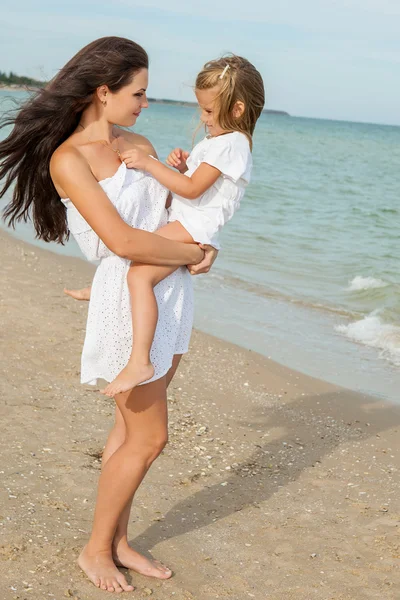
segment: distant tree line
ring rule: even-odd
[[[0,85],[10,85],[23,86],[23,85],[35,87],[43,87],[47,83],[42,81],[37,80],[24,76],[19,76],[11,71],[8,73],[0,71]],[[151,102],[167,104],[188,106],[189,107],[196,106],[196,102],[184,101],[180,101],[165,99],[147,98]],[[278,110],[264,109],[263,112],[268,114],[272,114],[290,116],[287,112]]]
[[[36,87],[41,87],[47,83],[25,76],[19,76],[11,71],[8,73],[0,71],[0,84],[7,85],[26,85]]]

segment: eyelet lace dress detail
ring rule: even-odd
[[[130,355],[133,337],[129,290],[127,284],[127,277],[130,261],[117,256],[108,249],[77,210],[69,199],[63,199],[67,212],[68,227],[88,261],[99,261],[92,285],[84,344],[81,362],[81,383],[96,385],[99,378],[111,382],[126,364]],[[151,360],[156,372],[150,382],[160,378],[169,370],[174,354],[187,353],[193,324],[193,293],[191,277],[186,267],[181,267],[155,287],[159,313],[158,322],[151,350]],[[135,228],[153,232],[167,223],[167,212],[165,208],[168,191],[147,173],[127,168],[122,162],[114,176],[99,182],[124,221]]]

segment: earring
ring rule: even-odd
[[[102,102],[103,106],[106,107],[107,105],[107,101],[105,100],[103,101]]]

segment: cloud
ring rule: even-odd
[[[34,7],[30,0],[19,0],[18,9],[2,9],[1,22],[2,68],[38,77],[51,76],[78,50],[93,39],[106,35],[119,35],[133,39],[145,47],[151,57],[150,94],[168,98],[193,99],[191,86],[198,70],[205,61],[227,51],[242,54],[256,64],[265,79],[270,107],[285,109],[292,113],[323,117],[399,122],[400,75],[399,71],[400,53],[400,0],[324,0],[282,0],[278,2],[255,0],[244,5],[243,0],[203,0],[199,3],[157,0],[108,0],[106,4],[93,0],[71,0],[67,3],[56,3],[52,0],[36,0]]]
[[[149,0],[136,2],[133,10],[131,0],[109,0],[113,5],[129,12],[131,10],[138,14],[142,11],[152,10],[162,14],[171,13],[224,22],[239,21],[243,23],[250,22],[289,27],[306,31],[350,33],[357,35],[369,34],[380,30],[395,34],[399,32],[400,10],[400,3],[396,0],[329,0],[322,1],[318,0],[282,0],[278,2],[270,0],[254,0],[250,3],[243,3],[243,0],[203,0],[199,3],[181,2],[181,0],[169,0],[167,4],[162,0]]]

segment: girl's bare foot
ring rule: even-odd
[[[78,564],[88,577],[91,582],[97,587],[105,591],[121,593],[123,591],[133,591],[134,587],[128,584],[124,575],[118,570],[109,553],[102,553],[90,554],[85,545],[78,559]]]
[[[127,365],[111,383],[103,390],[100,392],[110,397],[113,397],[117,394],[128,391],[135,387],[135,386],[152,378],[154,374],[154,366],[150,363],[140,364],[135,361],[130,360]]]
[[[116,565],[130,569],[140,574],[150,577],[162,579],[169,579],[172,575],[172,571],[159,561],[153,559],[149,559],[139,553],[133,549],[125,542],[121,542],[113,548],[113,559]]]
[[[77,290],[71,290],[64,288],[63,292],[67,295],[68,295],[77,300],[84,301],[90,301],[91,287],[87,287]]]

